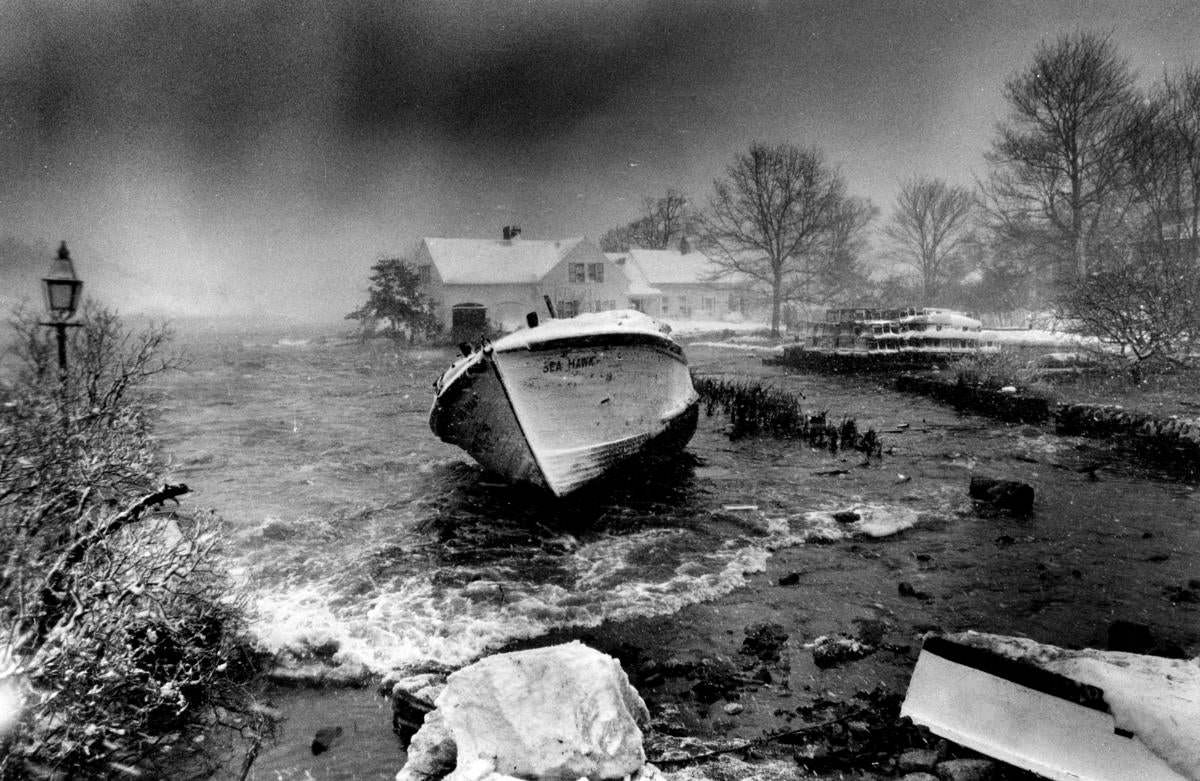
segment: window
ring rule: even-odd
[[[583,283],[585,280],[585,264],[581,263],[571,263],[568,267],[569,282],[574,283]]]
[[[556,303],[556,312],[557,316],[562,318],[573,317],[580,313],[579,300],[571,300],[567,301],[561,300]]]
[[[704,297],[702,300],[702,308],[704,312],[710,313],[715,312],[716,306],[716,299],[713,297]]]
[[[604,283],[604,263],[589,263],[587,266],[587,281],[591,282]]]
[[[662,315],[667,315],[669,312],[669,299],[664,296],[661,301],[660,311]]]
[[[742,312],[742,299],[736,294],[730,293],[728,301],[728,310],[731,312]]]

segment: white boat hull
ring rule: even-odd
[[[1117,729],[1099,690],[1033,667],[935,637],[924,643],[900,713],[947,739],[1056,781],[1130,781],[1134,780],[1179,781],[1185,780],[1136,738]]]
[[[570,332],[547,330],[545,340],[527,336],[513,344],[503,340],[464,359],[466,369],[457,367],[447,374],[431,415],[431,426],[440,439],[462,447],[485,466],[511,480],[543,486],[559,497],[576,491],[651,448],[684,446],[695,430],[698,400],[682,350],[666,336],[638,331],[603,330]]]

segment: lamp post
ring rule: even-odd
[[[66,328],[71,327],[79,327],[79,323],[70,322],[70,318],[75,314],[79,301],[83,283],[76,275],[65,241],[58,248],[57,256],[52,263],[50,272],[43,280],[44,289],[47,307],[50,313],[51,320],[41,324],[55,329],[57,333],[58,355],[60,378],[65,381],[67,369],[66,338]]]

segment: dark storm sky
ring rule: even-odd
[[[726,163],[755,139],[819,146],[845,174],[852,190],[887,208],[900,178],[921,173],[969,183],[1003,109],[999,94],[1004,77],[1026,64],[1039,39],[1078,29],[1109,31],[1145,79],[1196,58],[1200,36],[1200,6],[1191,2],[791,2],[595,0],[320,2],[0,2],[0,231],[33,242],[71,241],[85,277],[90,259],[119,264],[126,276],[92,280],[125,308],[234,311],[256,306],[299,315],[337,316],[354,306],[370,263],[380,253],[405,252],[423,235],[492,236],[506,223],[520,224],[531,239],[598,234],[636,216],[641,198],[676,186],[702,204]]]

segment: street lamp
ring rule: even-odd
[[[68,322],[77,309],[83,284],[77,277],[65,241],[58,248],[57,256],[52,263],[49,275],[43,278],[43,282],[46,302],[52,320],[41,325],[55,328],[57,334],[59,367],[61,376],[65,379],[67,366],[66,347],[66,328],[71,327],[79,327],[79,323]]]

